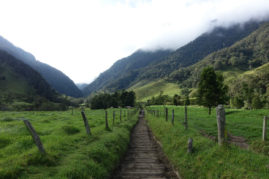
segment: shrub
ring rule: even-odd
[[[255,109],[260,109],[264,106],[263,105],[259,97],[258,96],[254,96],[252,100],[252,108]]]

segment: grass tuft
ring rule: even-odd
[[[0,140],[0,149],[5,147],[10,144],[11,140],[10,142],[10,139],[3,137],[1,137]]]
[[[211,135],[216,137],[217,135],[216,115],[213,113],[210,117],[206,108],[202,108],[191,106],[188,107],[188,130],[184,130],[182,123],[184,120],[184,107],[168,106],[169,110],[169,120],[167,123],[163,114],[161,117],[156,117],[148,113],[146,114],[146,118],[151,129],[156,137],[162,144],[164,152],[173,164],[178,170],[182,178],[269,178],[269,157],[268,153],[269,151],[268,142],[261,142],[262,120],[264,115],[268,114],[268,110],[259,110],[247,111],[243,110],[225,109],[228,113],[226,120],[227,128],[228,132],[236,136],[241,136],[247,139],[248,142],[251,143],[251,149],[247,150],[241,149],[234,145],[225,145],[221,147],[214,141],[200,134],[201,130]],[[189,137],[193,138],[193,146],[195,150],[191,155],[187,153],[187,142]],[[171,109],[175,109],[175,125],[172,127],[171,120]],[[157,106],[153,106],[148,109],[151,109],[163,111],[163,107]]]
[[[9,117],[4,117],[6,118],[0,119],[5,122],[10,122],[18,120],[17,119]]]
[[[97,179],[108,178],[120,161],[120,157],[122,156],[128,147],[130,132],[137,120],[137,115],[133,116],[131,120],[119,122],[119,109],[109,109],[108,123],[112,130],[108,131],[104,129],[104,110],[86,110],[85,111],[93,135],[89,136],[86,133],[80,110],[75,110],[72,116],[70,111],[36,112],[27,111],[21,112],[0,112],[0,179],[25,178],[49,178],[56,179],[79,178],[93,178]],[[14,122],[8,122],[1,120],[5,118],[18,119],[26,118],[30,120],[32,125],[39,136],[47,154],[42,156],[35,145],[31,135],[21,120],[11,120]],[[116,120],[114,125],[112,125],[112,112],[116,110]]]
[[[36,153],[32,154],[29,154],[27,157],[27,164],[30,165],[36,165],[51,166],[55,166],[57,163],[57,157],[55,156],[50,155],[52,154],[45,154]]]
[[[62,128],[66,134],[71,135],[79,133],[81,131],[79,129],[73,126],[66,126],[68,125],[62,127]]]

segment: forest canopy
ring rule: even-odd
[[[117,91],[112,94],[106,93],[99,94],[94,96],[91,100],[91,109],[106,109],[110,107],[115,107],[113,108],[120,107],[125,107],[127,106],[134,107],[136,98],[135,96],[135,92],[122,90],[123,91]]]

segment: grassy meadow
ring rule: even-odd
[[[121,157],[126,151],[129,141],[130,132],[137,120],[137,116],[134,112],[128,120],[127,118],[127,109],[122,110],[122,120],[120,123],[119,114],[119,109],[108,109],[109,130],[105,129],[105,110],[94,110],[86,109],[85,114],[88,120],[91,130],[92,135],[87,137],[80,110],[76,109],[72,115],[72,111],[50,112],[0,112],[0,178],[53,178],[57,179],[66,178],[106,178],[110,176],[112,171],[117,167]],[[47,154],[43,155],[40,154],[23,122],[23,119],[28,119],[40,137]],[[116,119],[114,125],[112,125],[112,110],[116,111]]]
[[[232,144],[221,147],[214,141],[202,135],[201,131],[211,136],[217,137],[217,130],[216,115],[213,110],[211,116],[208,115],[208,109],[203,107],[193,106],[188,106],[188,122],[189,126],[188,130],[185,130],[183,125],[184,119],[184,107],[180,106],[166,106],[169,110],[169,121],[165,122],[164,111],[164,106],[152,106],[147,108],[149,110],[159,110],[161,114],[160,118],[148,112],[146,116],[148,123],[154,134],[161,143],[164,151],[167,156],[179,172],[182,178],[269,178],[269,142],[262,142],[262,132],[263,116],[269,115],[269,111],[264,109],[258,110],[224,109],[226,110],[226,124],[227,132],[235,136],[241,136],[245,138],[250,146],[248,150],[242,149]],[[187,153],[187,142],[189,137],[193,138],[194,153],[190,154]],[[175,118],[174,127],[171,123],[171,112],[173,108],[175,111]],[[269,136],[267,133],[267,139]]]
[[[167,95],[173,98],[174,94],[180,94],[181,90],[178,85],[179,84],[168,82],[162,79],[159,80],[158,80],[150,82],[143,82],[143,81],[136,84],[130,88],[129,89],[134,91],[136,93],[136,97],[138,101],[145,102],[149,99],[154,96],[158,96],[162,90],[163,94],[163,95]]]

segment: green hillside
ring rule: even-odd
[[[94,92],[103,91],[112,92],[121,89],[136,89],[137,86],[143,82],[147,82],[151,83],[159,80],[168,77],[171,73],[180,68],[184,68],[196,63],[211,53],[223,48],[228,47],[248,35],[259,27],[261,23],[253,22],[247,22],[242,29],[241,25],[235,25],[229,28],[225,28],[219,27],[212,30],[211,32],[203,34],[193,41],[180,48],[173,52],[160,50],[153,52],[147,52],[140,50],[129,56],[116,62],[111,68],[104,72],[94,81],[86,87],[83,90],[84,95],[87,96]],[[138,94],[138,99],[144,100],[145,97]],[[143,88],[151,87],[152,84],[149,84]],[[152,96],[162,90],[157,90]],[[176,90],[179,87],[176,87],[172,90]],[[142,90],[138,89],[138,93]]]
[[[106,71],[100,74],[99,77],[90,84],[83,89],[83,92],[85,96],[91,95],[90,94],[101,90],[108,91],[113,91],[121,89],[125,89],[129,87],[136,82],[137,82],[137,78],[140,74],[144,72],[144,67],[149,65],[155,63],[159,62],[164,57],[171,53],[171,51],[169,50],[159,50],[155,52],[147,52],[142,50],[138,50],[131,55],[125,58],[119,60],[113,64],[113,66]]]
[[[163,59],[160,63],[149,66],[146,68],[140,78],[143,79],[156,79],[166,77],[174,71],[180,68],[184,68],[189,66],[198,62],[208,55],[216,51],[230,46],[239,40],[240,40],[247,36],[254,31],[260,26],[260,23],[251,21],[244,24],[244,28],[239,24],[229,27],[230,28],[217,27],[210,32],[203,34],[191,42],[180,48],[168,56]]]
[[[200,61],[188,67],[181,67],[176,70],[167,77],[163,78],[163,80],[142,80],[129,88],[136,92],[139,101],[145,101],[153,96],[157,95],[162,91],[172,97],[175,94],[180,94],[180,89],[185,88],[194,89],[197,87],[199,80],[199,76],[203,68],[207,66],[212,66],[219,72],[223,73],[226,84],[230,87],[229,93],[232,98],[231,101],[235,99],[241,101],[240,107],[244,106],[247,108],[251,108],[252,99],[260,98],[263,105],[266,105],[268,100],[266,96],[267,83],[268,77],[266,71],[261,69],[266,69],[267,65],[261,66],[269,62],[269,23],[266,23],[248,36],[235,43],[231,46],[217,51],[210,54]],[[242,95],[239,95],[243,88],[246,90],[249,89],[251,94],[249,99],[243,99]],[[191,97],[195,97],[195,90],[192,91]],[[260,81],[258,87],[256,81]]]
[[[199,79],[199,75],[202,69],[207,66],[214,66],[215,70],[224,71],[245,71],[253,69],[262,65],[269,62],[269,23],[266,23],[247,37],[239,41],[230,47],[220,50],[209,55],[199,62],[187,68],[180,68],[174,72],[170,75],[170,79],[179,83],[183,83],[183,86],[192,87],[196,86]]]
[[[242,107],[251,108],[253,101],[259,98],[264,105],[268,103],[268,98],[265,94],[267,89],[268,79],[269,45],[269,23],[266,23],[247,37],[237,42],[232,46],[215,52],[209,55],[202,60],[195,64],[186,68],[180,68],[171,74],[168,80],[178,83],[183,88],[193,88],[197,87],[199,80],[199,76],[203,68],[207,66],[213,66],[214,69],[224,74],[225,80],[230,89],[229,91],[230,95],[234,101],[235,106]],[[242,93],[249,93],[248,97],[243,99]]]
[[[3,51],[0,51],[0,108],[3,110],[13,109],[18,110],[48,109],[59,106],[55,103],[59,102],[58,95],[41,76],[40,74],[35,71],[30,67],[22,62],[14,58],[14,57]]]
[[[50,86],[58,92],[65,95],[75,97],[82,97],[82,93],[77,87],[71,79],[62,72],[55,68],[47,64],[41,62],[35,59],[35,57],[31,54],[27,52],[22,49],[15,46],[11,43],[2,37],[0,35],[0,50],[4,51],[8,53],[17,59],[24,63],[28,65],[40,74],[46,81]]]
[[[142,81],[136,84],[130,88],[129,89],[134,91],[136,94],[137,100],[140,101],[144,101],[144,102],[151,98],[152,96],[156,96],[160,94],[161,93],[163,93],[163,95],[167,95],[172,96],[175,94],[180,94],[181,91],[178,84],[167,82],[166,80],[160,79],[161,80],[157,80],[150,82]]]
[[[230,47],[220,50],[209,55],[199,62],[187,68],[180,68],[176,71],[171,74],[170,77],[171,80],[183,84],[183,86],[192,87],[196,87],[197,83],[199,79],[199,75],[202,69],[207,66],[213,66],[215,70],[216,70],[236,75],[239,73],[249,70],[254,69],[268,62],[269,62],[269,23],[262,26],[257,30],[251,34],[247,37],[239,41]]]

